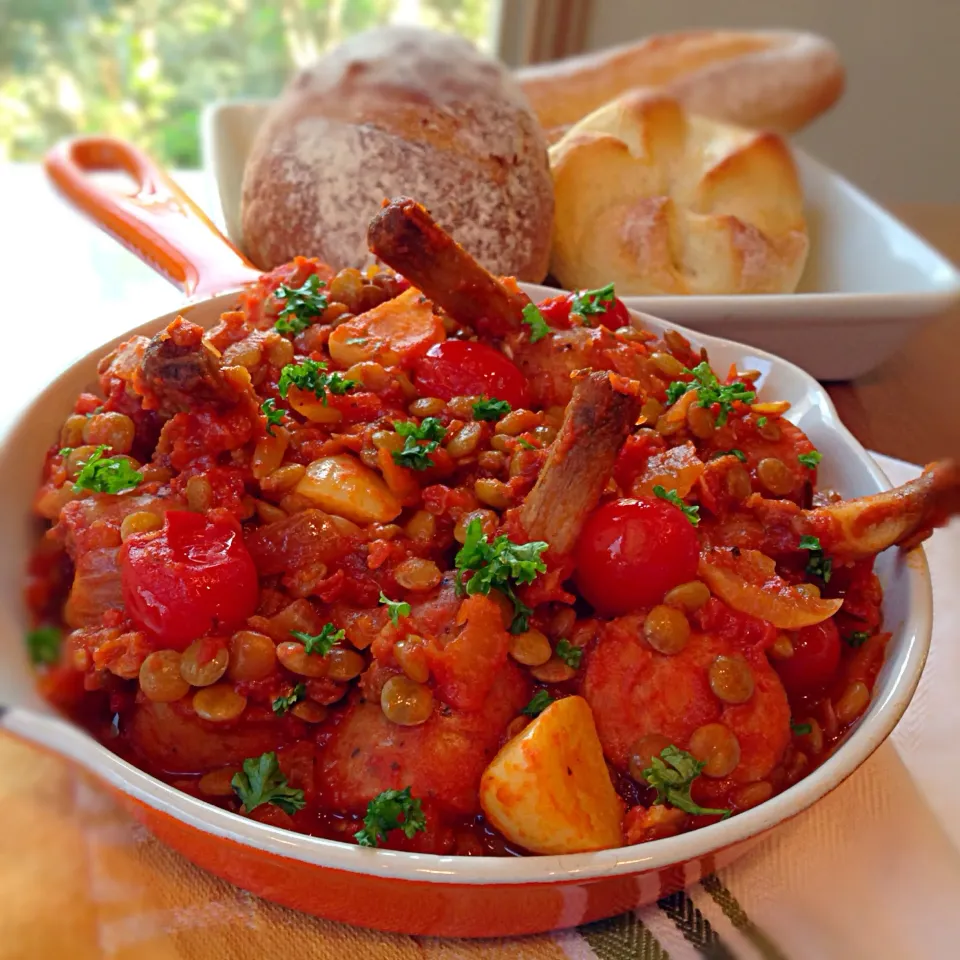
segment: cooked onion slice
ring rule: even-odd
[[[699,574],[715,595],[735,610],[768,621],[779,629],[790,630],[818,624],[834,615],[842,605],[842,599],[824,599],[809,595],[776,575],[774,562],[758,551],[740,549],[735,556],[733,549],[718,548],[703,552],[699,565]]]

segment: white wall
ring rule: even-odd
[[[886,202],[960,202],[960,0],[594,0],[587,48],[597,49],[651,33],[698,27],[807,29],[827,36],[838,46],[847,70],[847,90],[837,105],[798,136],[798,143],[832,166],[838,168],[876,198]]]

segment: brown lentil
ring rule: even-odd
[[[332,680],[339,682],[345,682],[351,680],[360,675],[366,667],[366,663],[362,655],[356,651],[342,647],[334,647],[326,657],[328,666],[326,675]]]
[[[249,630],[242,630],[232,635],[229,645],[229,658],[227,674],[230,679],[237,681],[251,681],[263,679],[273,673],[276,668],[277,660],[276,645],[268,635]]]
[[[690,737],[689,752],[699,761],[705,764],[702,772],[707,776],[713,778],[720,778],[728,776],[740,762],[740,747],[738,739],[728,727],[720,723],[710,723],[697,728]]]
[[[495,430],[496,434],[514,436],[530,431],[542,422],[541,414],[525,409],[517,409],[507,414],[496,423]]]
[[[483,426],[479,423],[472,422],[463,426],[446,445],[446,450],[455,460],[472,455],[476,451],[483,434]]]
[[[385,684],[381,692],[381,709],[389,721],[403,726],[415,726],[423,723],[432,715],[434,697],[430,688],[403,675],[398,675],[390,678]]]
[[[229,655],[227,647],[223,646],[217,649],[213,657],[201,660],[202,655],[209,652],[209,641],[197,640],[188,646],[181,656],[180,668],[181,676],[193,687],[206,687],[218,681],[226,671],[229,660]]]
[[[278,644],[276,648],[276,656],[284,668],[298,675],[316,678],[327,676],[327,664],[326,659],[315,654],[307,654],[303,644],[291,641],[285,641]]]
[[[163,517],[148,511],[137,511],[127,515],[120,524],[120,539],[125,542],[131,535],[148,532],[160,529],[164,523]]]
[[[234,768],[226,767],[205,773],[198,782],[197,787],[199,792],[206,796],[228,797],[233,795],[232,779],[238,771]]]
[[[165,703],[179,700],[189,692],[190,686],[182,677],[180,671],[180,654],[172,650],[160,650],[149,654],[144,660],[139,671],[139,685],[145,696],[152,701]]]
[[[742,657],[721,655],[716,658],[710,666],[708,673],[708,679],[712,691],[722,702],[734,704],[744,703],[750,699],[755,689],[755,679],[751,668]]]
[[[869,688],[861,681],[857,680],[850,683],[846,688],[836,704],[836,717],[841,725],[850,723],[861,715],[869,704],[870,694]]]
[[[688,409],[686,418],[688,427],[693,435],[700,439],[708,439],[715,433],[716,429],[713,411],[708,408],[703,407],[698,404],[691,404]]]
[[[725,478],[725,484],[727,492],[733,499],[740,501],[744,500],[752,494],[752,486],[749,474],[744,466],[738,463],[728,469]]]
[[[756,467],[758,479],[768,491],[776,496],[786,496],[793,491],[795,484],[794,476],[786,465],[778,458],[769,457],[761,460]]]
[[[475,481],[474,488],[475,494],[480,501],[496,509],[503,510],[510,506],[512,501],[505,483],[496,479],[480,478]]]
[[[435,417],[442,412],[445,406],[445,402],[441,399],[432,397],[422,397],[413,401],[408,408],[409,413],[413,416],[424,418],[427,417]]]
[[[192,704],[195,712],[203,719],[213,722],[227,722],[238,718],[243,712],[246,707],[247,701],[246,697],[238,693],[231,685],[222,683],[200,689],[193,695]]]
[[[628,769],[631,777],[638,783],[647,783],[642,772],[652,766],[652,757],[659,757],[663,749],[671,745],[670,739],[660,733],[651,733],[640,738],[630,747],[629,765]]]
[[[709,588],[701,581],[696,580],[681,584],[668,591],[664,598],[664,603],[669,606],[676,607],[689,611],[696,611],[705,605],[711,596]]]
[[[394,657],[404,674],[413,681],[424,684],[429,680],[430,671],[425,652],[425,643],[422,637],[411,634],[396,642],[393,649]]]
[[[85,442],[95,445],[105,444],[110,447],[113,454],[127,454],[132,447],[135,436],[135,425],[131,418],[118,412],[111,411],[93,415],[87,422],[83,431],[83,438]]]
[[[654,607],[646,616],[643,626],[644,636],[650,646],[659,653],[670,655],[679,653],[687,644],[690,634],[690,625],[683,612],[674,607],[661,604]]]
[[[552,656],[552,648],[547,636],[539,630],[533,629],[517,634],[511,634],[508,650],[513,659],[526,666],[538,666],[546,663]]]

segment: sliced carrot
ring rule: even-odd
[[[403,365],[408,366],[421,357],[434,345],[446,339],[441,321],[433,312],[432,304],[415,288],[410,288],[399,296],[339,325],[330,335],[328,346],[331,355],[338,364],[347,367],[363,361],[375,361],[387,366]]]
[[[389,489],[404,506],[412,506],[418,502],[420,495],[420,487],[417,480],[410,470],[397,464],[392,457],[391,451],[387,449],[378,449],[377,454],[377,465]]]

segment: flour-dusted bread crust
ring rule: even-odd
[[[795,290],[806,262],[808,244],[801,189],[790,149],[778,135],[747,130],[688,114],[675,99],[658,91],[639,91],[615,101],[576,124],[550,151],[557,210],[550,270],[565,288],[595,288],[614,281],[619,295],[789,293]]]
[[[654,35],[636,42],[588,54],[524,68],[516,73],[545,130],[571,125],[607,103],[638,87],[655,87],[677,98],[692,112],[726,122],[785,133],[797,130],[834,104],[844,89],[844,71],[836,46],[816,34],[791,31],[737,31],[703,30]]]
[[[547,273],[553,212],[553,195],[544,136],[513,75],[460,38],[418,29],[389,27],[357,35],[299,73],[264,120],[246,165],[242,197],[244,249],[255,263],[267,270],[299,254],[318,257],[336,267],[371,264],[365,240],[367,225],[385,198],[404,194],[419,200],[462,245],[492,272],[537,282]]]

